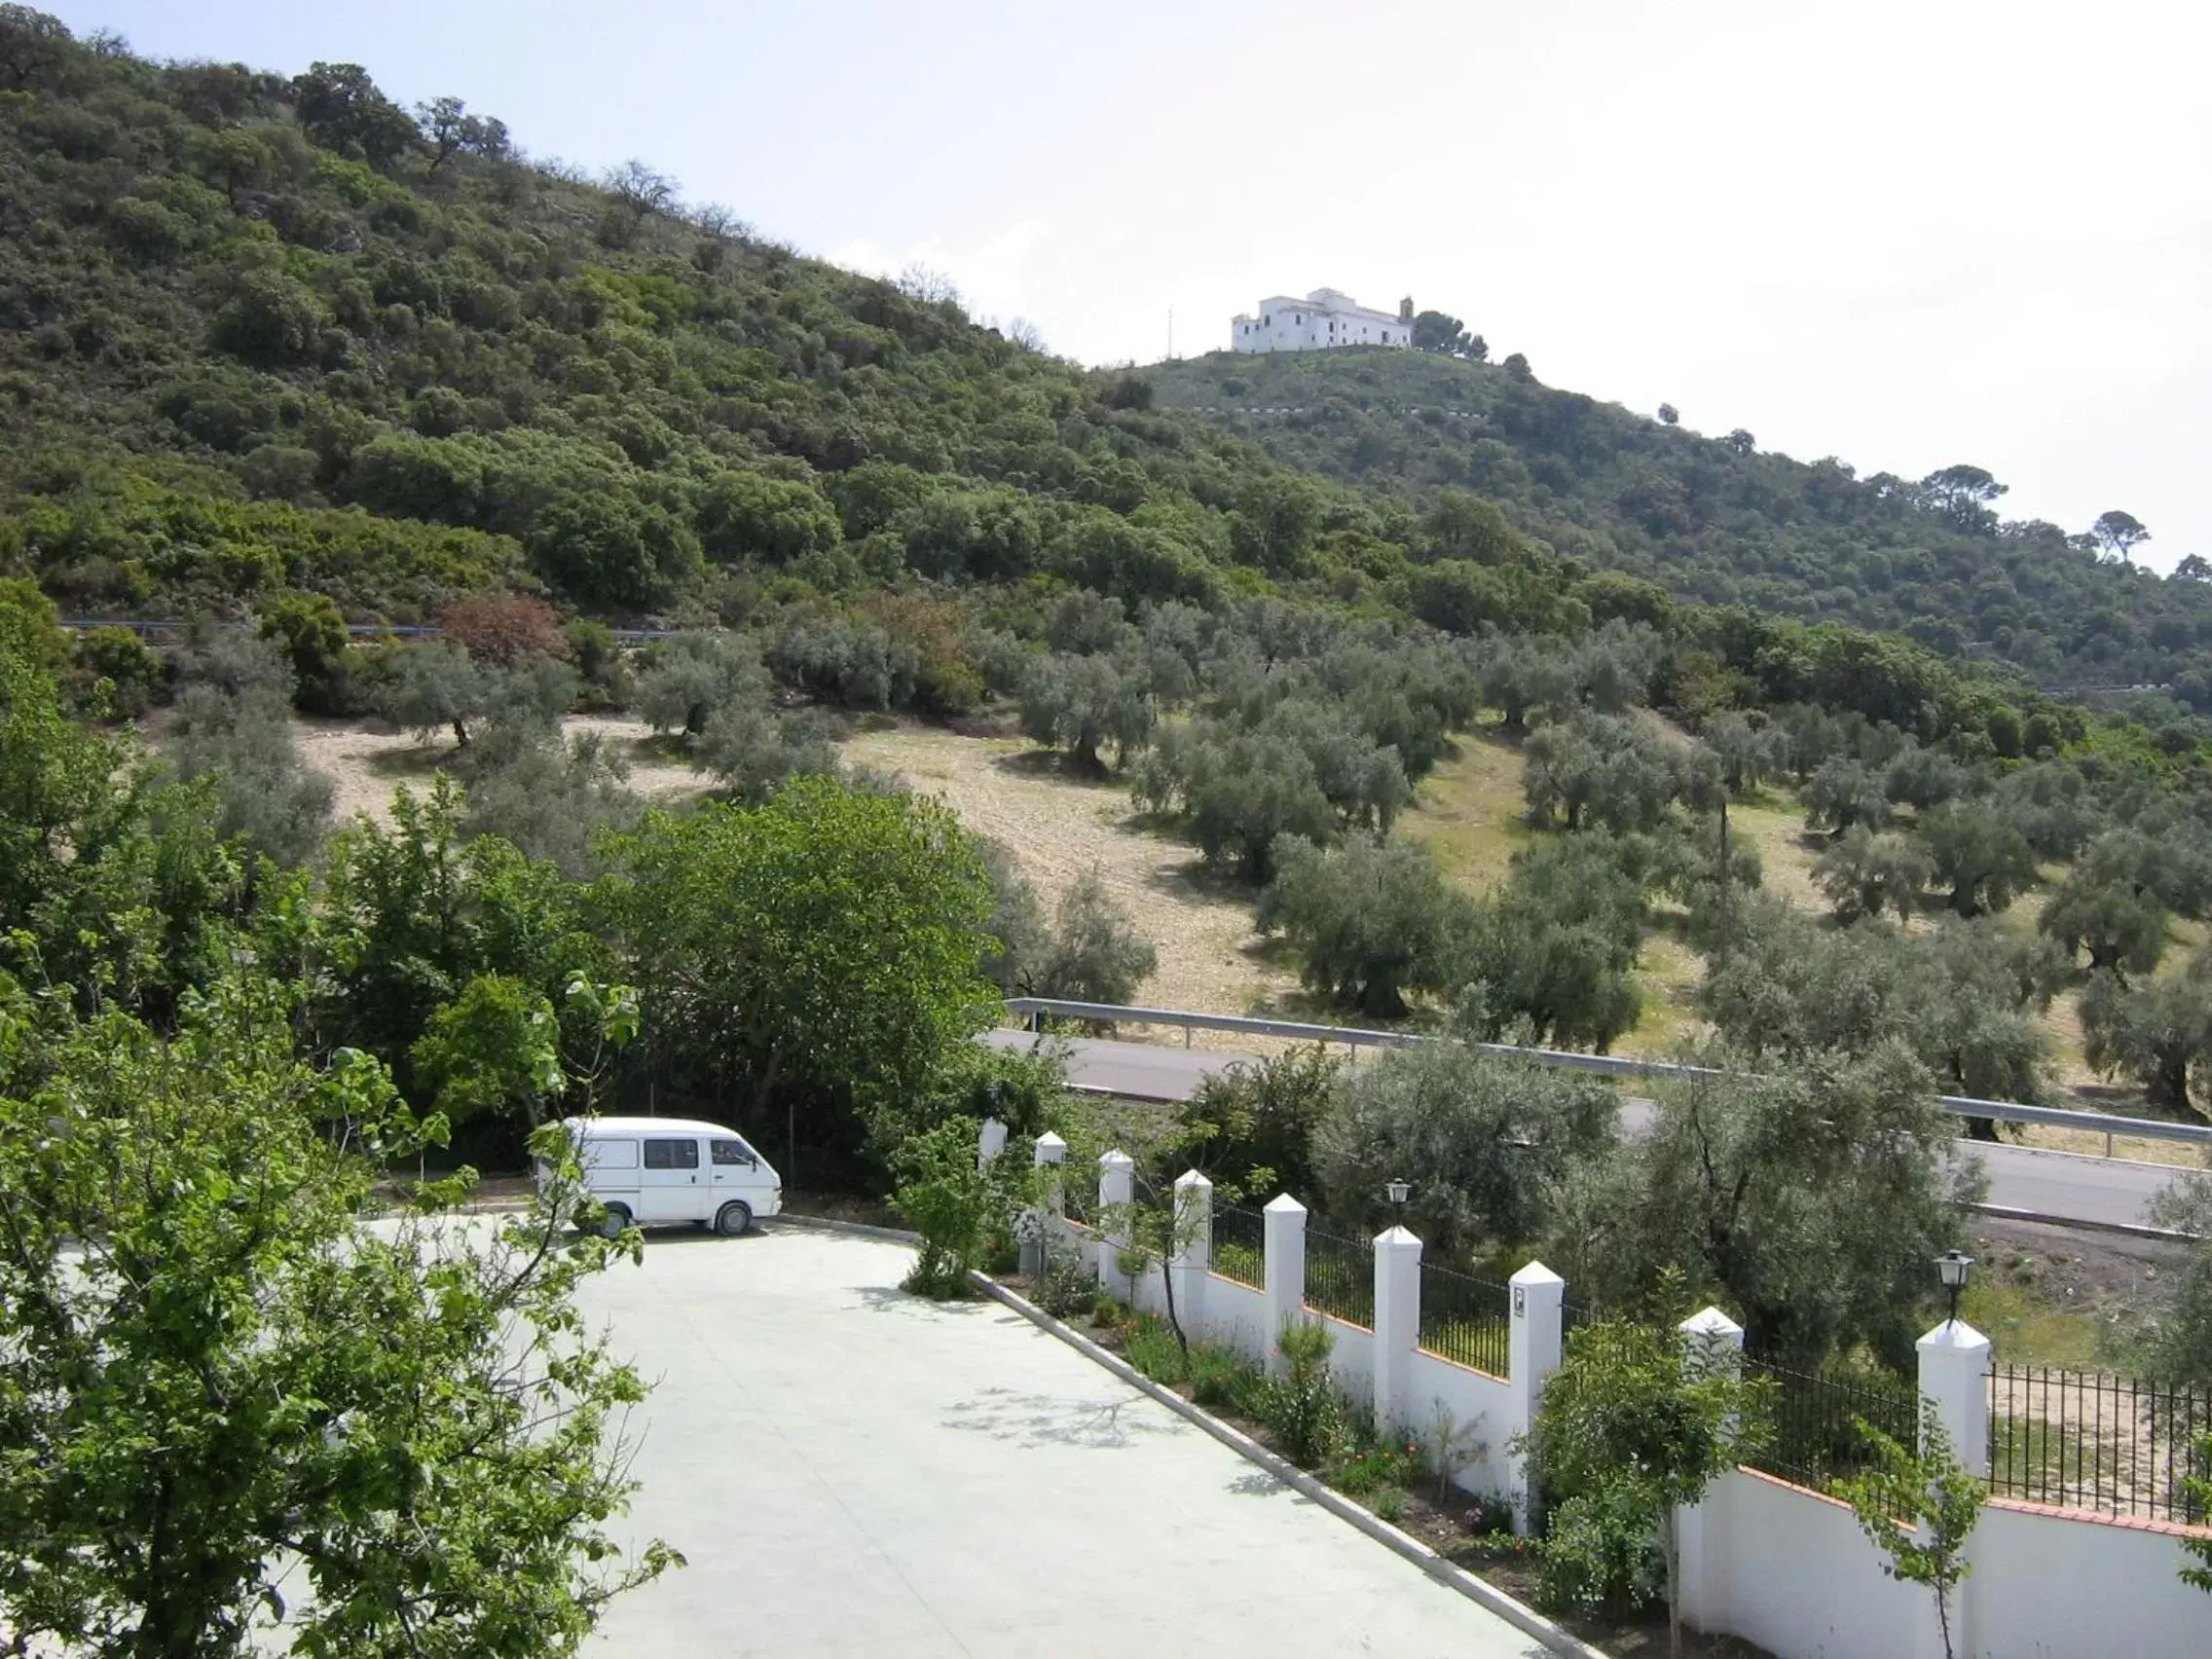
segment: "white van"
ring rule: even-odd
[[[601,1229],[610,1236],[634,1222],[643,1227],[688,1223],[711,1226],[725,1236],[745,1234],[756,1218],[778,1215],[781,1207],[780,1174],[735,1131],[704,1122],[649,1117],[600,1117],[564,1119],[564,1124],[577,1144],[587,1191],[607,1209]],[[548,1172],[540,1162],[535,1175],[542,1191]]]

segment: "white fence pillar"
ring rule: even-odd
[[[1173,1183],[1173,1250],[1163,1272],[1174,1275],[1173,1292],[1177,1310],[1187,1332],[1203,1329],[1205,1287],[1211,1264],[1211,1233],[1213,1183],[1199,1171],[1190,1170]]]
[[[1134,1162],[1127,1155],[1115,1148],[1099,1158],[1098,1215],[1096,1220],[1099,1231],[1098,1277],[1102,1289],[1125,1302],[1131,1300],[1132,1288],[1128,1275],[1122,1271],[1120,1257],[1131,1242],[1127,1207],[1133,1201]]]
[[[994,1117],[983,1120],[978,1137],[977,1160],[978,1169],[987,1164],[1003,1151],[1007,1143],[1009,1131],[1006,1124]]]
[[[1709,1501],[1676,1511],[1682,1617],[1696,1629],[1716,1629],[1730,1605],[1729,1553],[1717,1535],[1708,1542],[1709,1521],[1717,1534],[1719,1524]],[[1677,1327],[1685,1340],[1685,1365],[1703,1375],[1741,1376],[1744,1329],[1720,1310],[1710,1306]]]
[[[1545,1383],[1561,1363],[1565,1279],[1539,1263],[1531,1263],[1511,1276],[1509,1406],[1503,1434],[1508,1445],[1533,1427]],[[1526,1535],[1532,1528],[1534,1516],[1527,1459],[1522,1454],[1508,1451],[1516,1530]]]
[[[1041,1275],[1051,1270],[1051,1242],[1057,1231],[1057,1219],[1063,1212],[1064,1195],[1059,1174],[1068,1151],[1065,1139],[1049,1130],[1035,1140],[1032,1167],[1041,1170],[1051,1167],[1052,1174],[1040,1200],[1041,1207],[1029,1213],[1021,1237],[1021,1271],[1032,1275]]]
[[[1286,1193],[1270,1201],[1264,1208],[1264,1279],[1269,1324],[1263,1336],[1265,1368],[1272,1376],[1282,1373],[1286,1365],[1275,1346],[1275,1337],[1290,1324],[1304,1322],[1306,1207]]]
[[[1918,1386],[1921,1397],[1932,1403],[1952,1444],[1954,1455],[1966,1471],[1986,1482],[1990,1472],[1988,1375],[1991,1369],[1992,1346],[1989,1339],[1964,1322],[1951,1319],[1918,1339]]]
[[[1374,1304],[1373,1382],[1375,1425],[1379,1435],[1393,1435],[1412,1420],[1411,1379],[1414,1353],[1419,1343],[1421,1240],[1401,1226],[1394,1226],[1373,1239]]]

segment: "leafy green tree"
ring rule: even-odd
[[[219,834],[241,837],[252,851],[292,866],[308,862],[320,845],[335,791],[330,780],[303,763],[289,724],[288,700],[279,689],[254,688],[232,692],[211,684],[188,684],[177,699],[177,719],[168,734],[165,754],[179,777],[207,781],[220,804]]]
[[[1493,1244],[1516,1245],[1542,1235],[1561,1186],[1573,1166],[1610,1145],[1619,1100],[1600,1081],[1482,1053],[1465,1042],[1451,1040],[1384,1053],[1338,1077],[1337,1098],[1313,1135],[1311,1161],[1331,1214],[1386,1226],[1396,1213],[1383,1199],[1383,1183],[1403,1177],[1412,1185],[1403,1219],[1442,1260]]]
[[[0,645],[16,662],[27,669],[57,673],[70,659],[71,645],[68,635],[59,625],[57,608],[31,578],[9,576],[0,578]]]
[[[842,541],[841,527],[833,505],[811,484],[746,471],[731,470],[719,473],[699,488],[695,508],[703,550],[709,559],[723,565],[746,561],[783,566],[812,554],[829,552]]]
[[[1136,933],[1125,911],[1114,902],[1097,868],[1085,871],[1065,892],[1049,921],[1035,890],[1020,873],[1005,845],[985,839],[978,846],[991,882],[994,909],[985,931],[1001,947],[985,959],[982,971],[1009,995],[1127,1005],[1158,963],[1155,947]]]
[[[1738,427],[1729,432],[1722,442],[1738,456],[1749,457],[1756,451],[1756,441],[1754,435],[1745,428]]]
[[[423,742],[443,727],[452,730],[459,748],[465,751],[471,744],[470,726],[488,711],[494,694],[493,679],[463,648],[447,641],[435,640],[402,649],[391,661],[377,694],[381,713]]]
[[[1657,411],[1657,418],[1661,424],[1670,426],[1677,426],[1679,423],[1679,414],[1676,407],[1668,403],[1661,403]]]
[[[286,593],[262,609],[259,625],[260,637],[278,641],[287,654],[295,685],[294,700],[304,712],[336,716],[349,712],[349,659],[350,641],[343,613],[328,595]]]
[[[968,1295],[971,1272],[981,1264],[993,1234],[1008,1235],[1018,1213],[1038,1201],[1043,1172],[1032,1167],[1017,1153],[1008,1152],[986,1161],[977,1159],[980,1120],[956,1116],[903,1142],[893,1156],[894,1204],[921,1235],[915,1262],[903,1287],[937,1301]]]
[[[1814,866],[1814,880],[1829,901],[1839,921],[1880,916],[1885,909],[1894,911],[1901,923],[1912,916],[1922,892],[1935,874],[1935,861],[1917,838],[1893,832],[1871,833],[1863,824],[1855,824],[1819,858]]]
[[[2033,886],[2040,872],[2031,847],[2018,830],[1986,810],[1957,802],[1946,802],[1923,816],[1918,831],[1928,846],[1936,879],[1951,886],[1950,907],[1966,918],[2005,909],[2022,892]]]
[[[656,731],[677,731],[693,737],[703,732],[714,710],[728,705],[764,704],[771,688],[756,648],[739,637],[721,633],[689,632],[659,643],[649,654],[639,680],[639,710]]]
[[[2135,547],[2152,538],[2149,531],[2132,515],[2118,509],[2101,514],[2091,528],[2090,534],[2096,544],[2112,559],[2120,562],[2129,560]]]
[[[317,61],[292,83],[293,107],[302,128],[319,144],[342,153],[357,154],[372,166],[383,168],[416,144],[420,135],[415,122],[401,108],[387,100],[360,65]]]
[[[2036,1017],[2060,977],[2046,953],[1991,919],[1947,922],[1931,936],[1907,936],[1869,920],[1831,933],[1810,927],[1801,918],[1755,911],[1748,916],[1731,962],[1710,975],[1705,1000],[1716,1027],[1728,1042],[1754,1055],[1804,1056],[1826,1051],[1862,1051],[1889,1037],[1902,1041],[1934,1073],[1946,1091],[1976,1098],[2035,1099],[2045,1092],[2050,1042]]]
[[[1541,1408],[1525,1440],[1532,1474],[1559,1502],[1551,1523],[1554,1540],[1597,1511],[1608,1529],[1632,1539],[1659,1536],[1664,1559],[1671,1653],[1681,1653],[1678,1509],[1696,1504],[1715,1480],[1753,1454],[1769,1436],[1772,1406],[1766,1389],[1739,1378],[1732,1361],[1701,1351],[1680,1329],[1616,1318],[1576,1327],[1568,1336],[1560,1368],[1546,1382]],[[1603,1603],[1604,1584],[1587,1601]]]
[[[2200,951],[2181,974],[2127,984],[2111,972],[2093,974],[2081,1003],[2085,1057],[2092,1068],[2109,1076],[2125,1076],[2142,1088],[2149,1102],[2170,1109],[2189,1110],[2197,1068],[2212,1052],[2212,950]]]
[[[1561,840],[1540,842],[1515,856],[1506,883],[1477,908],[1454,977],[1473,992],[1460,1011],[1485,1040],[1524,1040],[1603,1051],[1637,1022],[1641,1000],[1630,976],[1647,912],[1642,877],[1632,866],[1641,850],[1633,838],[1619,839],[1596,830]]]
[[[1532,820],[1548,827],[1556,810],[1571,831],[1592,824],[1620,832],[1654,830],[1686,785],[1688,756],[1628,719],[1580,713],[1567,720],[1537,728],[1524,749],[1524,789]]]
[[[168,663],[148,645],[134,629],[116,625],[86,629],[78,636],[76,655],[79,671],[92,679],[86,702],[96,718],[133,718],[143,714],[168,681]]]
[[[2009,492],[2008,487],[1998,483],[1985,469],[1964,463],[1941,468],[1920,481],[1919,501],[1963,534],[1985,533],[1994,527],[1994,515],[1987,505]]]
[[[220,977],[190,1001],[169,1039],[118,1013],[72,1020],[0,980],[0,1182],[12,1245],[0,1262],[0,1411],[14,1455],[0,1460],[0,1602],[15,1639],[52,1652],[201,1655],[248,1651],[256,1622],[274,1614],[298,1650],[371,1655],[552,1655],[577,1652],[612,1597],[682,1561],[657,1540],[627,1556],[608,1530],[634,1490],[617,1422],[646,1392],[639,1375],[576,1321],[575,1292],[613,1259],[614,1246],[571,1234],[545,1204],[504,1222],[454,1216],[473,1174],[424,1185],[394,1223],[375,1225],[377,1163],[443,1138],[443,1120],[409,1115],[379,1064],[350,1052],[318,1070],[294,1059],[289,993],[267,981]],[[577,1193],[581,1170],[546,1142],[558,1192]]]
[[[1211,1177],[1256,1201],[1268,1193],[1315,1194],[1320,1190],[1313,1161],[1317,1131],[1333,1108],[1344,1066],[1321,1044],[1292,1046],[1276,1054],[1239,1063],[1209,1074],[1178,1116],[1177,1162],[1205,1169]]]
[[[644,993],[647,1051],[663,1065],[660,1098],[709,1101],[752,1133],[782,1124],[790,1146],[786,1182],[802,1180],[797,1155],[802,1115],[808,1149],[849,1174],[872,1109],[925,1085],[950,1050],[987,1023],[993,990],[978,971],[989,905],[987,879],[972,844],[943,806],[907,795],[867,795],[820,778],[797,778],[756,810],[717,804],[682,818],[656,812],[614,847],[619,874],[608,897],[616,938]]]
[[[2155,895],[2130,882],[2098,879],[2090,870],[2075,869],[2045,904],[2038,918],[2039,931],[2064,950],[2071,961],[2078,952],[2086,956],[2089,972],[2110,971],[2124,975],[2148,975],[2155,972],[2165,948],[2167,913]]]
[[[1918,1450],[1903,1445],[1862,1419],[1858,1429],[1876,1454],[1873,1466],[1839,1483],[1838,1494],[1850,1503],[1863,1533],[1885,1557],[1884,1573],[1900,1582],[1925,1585],[1934,1592],[1946,1659],[1955,1653],[1950,1617],[1951,1597],[1972,1569],[1965,1550],[1987,1495],[1986,1488],[1960,1463],[1935,1403],[1922,1401]]]
[[[807,713],[785,717],[765,705],[731,702],[713,710],[696,746],[698,761],[717,777],[732,799],[747,805],[759,805],[795,775],[830,776],[836,772],[835,749],[820,717]]]
[[[434,1012],[413,1051],[416,1077],[424,1096],[450,1124],[481,1113],[505,1113],[520,1109],[534,1129],[541,1120],[541,1103],[563,1093],[567,1083],[560,1051],[558,1019],[548,999],[532,987],[504,975],[480,975],[467,981],[457,998]]]
[[[1825,829],[1839,835],[1858,825],[1877,830],[1889,823],[1890,807],[1883,782],[1869,767],[1857,758],[1838,756],[1824,761],[1806,782],[1801,795],[1806,806],[1808,829]]]
[[[463,831],[470,837],[489,835],[500,838],[529,859],[552,861],[567,877],[582,880],[601,871],[596,841],[603,833],[632,829],[644,809],[644,800],[627,787],[629,765],[601,733],[586,731],[562,741],[556,733],[521,743],[483,745],[469,770]]]
[[[1301,836],[1280,836],[1270,858],[1273,877],[1260,899],[1257,920],[1263,933],[1280,932],[1300,956],[1302,980],[1309,988],[1369,1017],[1397,1018],[1407,1013],[1406,991],[1444,990],[1471,906],[1448,888],[1426,848],[1419,843],[1378,839],[1356,830],[1338,847],[1326,851]]]
[[[1649,1129],[1569,1182],[1545,1237],[1545,1257],[1601,1304],[1630,1306],[1672,1271],[1684,1274],[1690,1297],[1717,1302],[1742,1320],[1751,1353],[1806,1370],[1861,1342],[1896,1364],[1910,1361],[1913,1314],[1931,1258],[1959,1241],[1962,1208],[1978,1191],[1978,1167],[1951,1160],[1952,1124],[1936,1107],[1930,1074],[1901,1044],[1890,1040],[1850,1055],[1819,1054],[1751,1073],[1746,1057],[1714,1055],[1728,1073],[1655,1088],[1658,1112]]]
[[[1417,313],[1413,322],[1411,343],[1415,349],[1454,356],[1469,356],[1472,338],[1459,319],[1438,311],[1428,310]]]
[[[1144,677],[1107,656],[1060,654],[1035,660],[1022,689],[1020,715],[1023,733],[1034,741],[1061,748],[1080,765],[1098,770],[1100,746],[1112,742],[1123,766],[1151,734],[1158,716]]]

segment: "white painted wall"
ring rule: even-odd
[[[1330,1368],[1342,1390],[1353,1400],[1364,1402],[1372,1399],[1374,1382],[1373,1334],[1364,1328],[1328,1315],[1315,1313],[1312,1317],[1330,1330],[1334,1340],[1329,1361]]]
[[[2063,1659],[2090,1655],[2157,1655],[2163,1659],[2204,1659],[2212,1654],[2212,1596],[2184,1584],[2177,1575],[2185,1563],[2176,1527],[2070,1514],[2060,1517],[2000,1499],[1988,1502],[1969,1547],[1974,1569],[1962,1589],[1975,1659]]]
[[[1460,1471],[1456,1482],[1465,1491],[1486,1495],[1509,1495],[1518,1478],[1506,1455],[1512,1394],[1509,1382],[1417,1348],[1411,1362],[1409,1404],[1416,1428],[1424,1433],[1438,1420],[1439,1406],[1449,1411],[1458,1430],[1474,1423],[1473,1436],[1484,1443],[1484,1456]]]
[[[1246,1362],[1260,1366],[1272,1344],[1273,1334],[1269,1328],[1267,1303],[1262,1291],[1211,1272],[1207,1274],[1202,1292],[1207,1337],[1235,1350]]]
[[[1702,1570],[1694,1572],[1685,1557],[1684,1620],[1703,1631],[1737,1635],[1786,1659],[1914,1659],[1934,1638],[1933,1601],[1927,1592],[1887,1579],[1848,1506],[1762,1475],[1742,1471],[1721,1476],[1699,1508],[1705,1532]]]

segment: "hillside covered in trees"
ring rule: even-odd
[[[1681,598],[1906,633],[1946,653],[2008,661],[2044,685],[2166,684],[2200,714],[2212,711],[2212,567],[2192,555],[2164,579],[2125,559],[2149,533],[2124,510],[2069,530],[2003,516],[2004,484],[1966,463],[1915,480],[1858,471],[1834,456],[1805,463],[1760,448],[1749,430],[1700,437],[1664,405],[1657,420],[1539,383],[1519,356],[1492,365],[1485,345],[1446,317],[1416,334],[1433,350],[1360,349],[1259,357],[1219,352],[1144,371],[1161,409],[1200,409],[1226,429],[1250,436],[1281,462],[1422,500],[1444,488],[1463,488],[1500,504],[1519,529],[1590,565],[1648,577]]]
[[[1693,700],[1792,700],[1850,682],[1862,712],[1935,735],[1968,705],[2012,707],[1989,736],[1998,755],[2018,754],[2036,713],[2045,748],[2068,721],[2005,679],[1960,675],[1904,643],[1803,631],[1747,609],[1677,609],[1666,592],[1601,567],[1638,564],[1634,551],[1532,509],[1566,482],[1521,488],[1544,467],[1475,479],[1522,522],[1462,492],[1351,489],[1293,471],[1204,419],[1151,412],[1151,382],[1087,373],[976,324],[928,282],[887,283],[798,257],[635,163],[596,186],[516,155],[501,125],[452,99],[403,112],[356,66],[320,64],[294,80],[226,64],[152,64],[18,6],[0,16],[0,571],[33,577],[66,613],[247,613],[318,595],[352,621],[425,622],[470,592],[535,589],[572,612],[744,626],[785,609],[843,606],[866,594],[1068,581],[1137,603],[1277,594],[1422,619],[1449,632],[1573,633],[1613,618],[1645,621],[1680,643]],[[1512,422],[1575,425],[1583,461],[1618,469],[1654,442],[1705,454],[1695,441],[1470,365],[1401,353],[1382,368],[1467,377]],[[1647,561],[1668,587],[1779,605],[1781,590],[1714,584]],[[1895,560],[1890,592],[1940,608],[1954,585]],[[2099,608],[2054,601],[2043,615],[2087,626]],[[1351,359],[1298,372],[1367,373]],[[2092,578],[2127,579],[2067,555]],[[2101,673],[2158,669],[2133,657]]]

